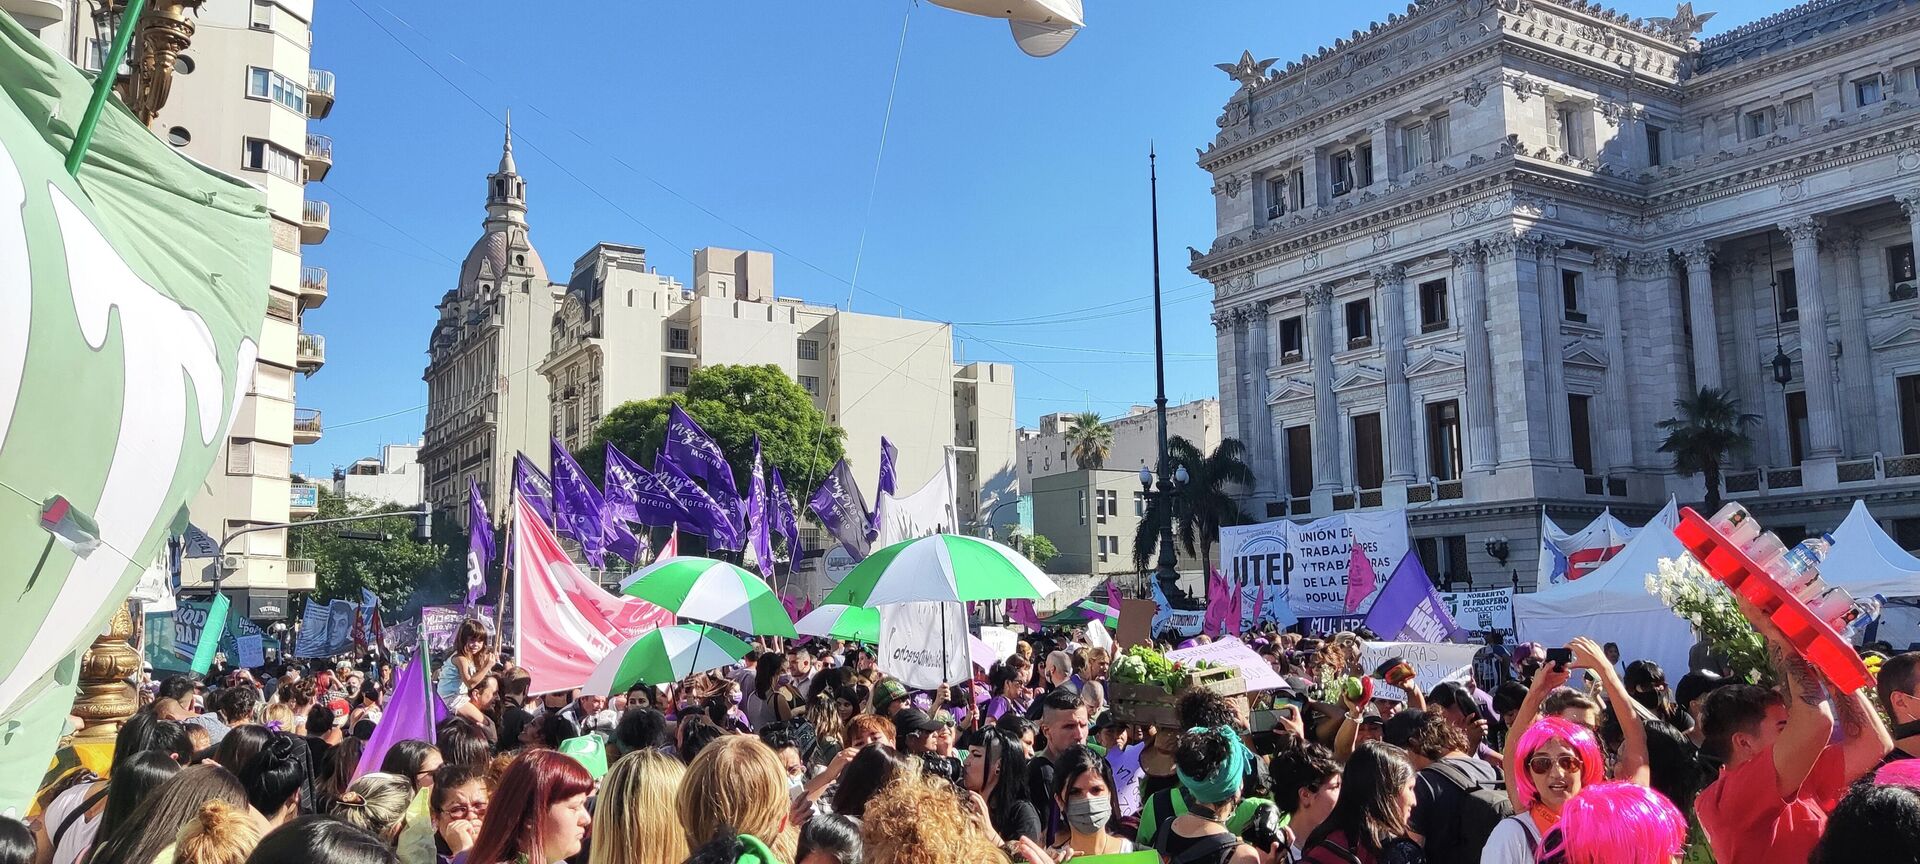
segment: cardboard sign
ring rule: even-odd
[[[1151,645],[1151,626],[1158,607],[1152,599],[1129,599],[1121,600],[1119,624],[1116,636],[1118,646],[1121,650],[1136,645]]]
[[[1510,587],[1462,592],[1441,592],[1441,597],[1456,625],[1462,629],[1475,633],[1502,632],[1508,645],[1517,644],[1513,616],[1513,592]]]
[[[878,668],[913,688],[934,689],[944,682],[964,682],[971,676],[968,632],[963,604],[955,602],[915,602],[881,606],[881,623],[877,657]]]
[[[1471,678],[1473,656],[1482,646],[1445,643],[1403,642],[1383,642],[1367,642],[1361,649],[1360,667],[1370,673],[1388,658],[1399,657],[1414,669],[1417,683],[1425,690],[1443,681],[1468,682]]]
[[[1210,643],[1168,652],[1165,656],[1170,660],[1181,662],[1209,661],[1213,664],[1238,668],[1249,692],[1269,690],[1287,686],[1285,680],[1252,648],[1234,637],[1229,636]]]

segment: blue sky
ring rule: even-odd
[[[528,179],[532,238],[558,279],[597,240],[641,244],[659,270],[687,279],[693,249],[709,245],[774,250],[777,293],[845,305],[863,230],[855,310],[954,321],[960,357],[1015,362],[1021,422],[1058,410],[1095,410],[1111,416],[1153,398],[1146,152],[1149,139],[1159,147],[1163,284],[1167,297],[1168,395],[1174,402],[1217,394],[1208,287],[1186,271],[1186,246],[1205,248],[1213,238],[1211,179],[1193,163],[1235,85],[1212,64],[1236,60],[1244,48],[1286,62],[1405,6],[1376,0],[1326,5],[1272,0],[1086,0],[1089,27],[1055,58],[1028,59],[1013,45],[1006,24],[908,0],[850,0],[579,4],[433,0],[329,0],[316,5],[314,64],[339,75],[334,114],[310,128],[334,137],[335,168],[308,196],[332,202],[332,233],[307,259],[330,270],[330,300],[307,314],[307,328],[328,337],[328,366],[299,385],[299,404],[325,411],[323,441],[295,449],[295,468],[318,474],[422,433],[425,347],[440,296],[451,287],[483,216],[484,178],[498,160],[501,116],[512,108],[520,171]],[[904,16],[909,22],[883,158],[873,173]],[[1725,2],[1711,34],[1779,7]],[[1633,0],[1616,6],[1634,15],[1671,14],[1672,3]]]

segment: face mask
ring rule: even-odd
[[[788,784],[789,798],[790,802],[796,800],[804,793],[805,787],[805,780],[803,776],[788,775]]]
[[[1073,830],[1082,834],[1097,834],[1104,830],[1111,817],[1111,797],[1086,797],[1069,802],[1065,810],[1066,819]]]

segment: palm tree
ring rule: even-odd
[[[1105,424],[1097,412],[1087,411],[1075,415],[1070,421],[1065,433],[1065,439],[1079,469],[1100,469],[1111,452],[1113,440],[1113,430]]]
[[[1180,490],[1175,525],[1179,545],[1190,555],[1196,555],[1202,563],[1210,561],[1211,550],[1218,541],[1220,528],[1247,523],[1250,519],[1240,508],[1229,490],[1229,484],[1251,485],[1255,478],[1252,470],[1244,460],[1246,449],[1237,439],[1224,438],[1211,454],[1204,454],[1184,437],[1174,436],[1168,443],[1169,460],[1177,467],[1185,467],[1189,480]],[[1134,564],[1141,570],[1147,570],[1157,550],[1162,517],[1159,498],[1153,498],[1136,532],[1133,545]]]
[[[1746,430],[1762,420],[1758,415],[1740,412],[1740,401],[1723,389],[1702,386],[1698,392],[1675,401],[1674,406],[1679,416],[1660,421],[1657,425],[1667,433],[1658,451],[1673,454],[1674,469],[1682,476],[1702,475],[1706,489],[1705,502],[1706,512],[1714,513],[1721,507],[1720,480],[1722,463],[1732,455],[1746,452],[1754,443]]]

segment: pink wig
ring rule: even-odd
[[[1582,787],[1592,786],[1604,780],[1605,758],[1593,733],[1586,728],[1557,717],[1548,716],[1536,719],[1522,734],[1519,740],[1512,780],[1522,801],[1530,803],[1536,800],[1537,792],[1527,763],[1534,753],[1552,740],[1559,739],[1573,750],[1582,763]]]
[[[1562,864],[1669,864],[1684,852],[1688,823],[1674,805],[1660,793],[1630,782],[1616,781],[1587,785],[1564,806],[1559,823],[1545,838],[1538,860]]]
[[[1881,766],[1875,773],[1873,782],[1877,785],[1898,785],[1920,787],[1920,760],[1903,759]]]

